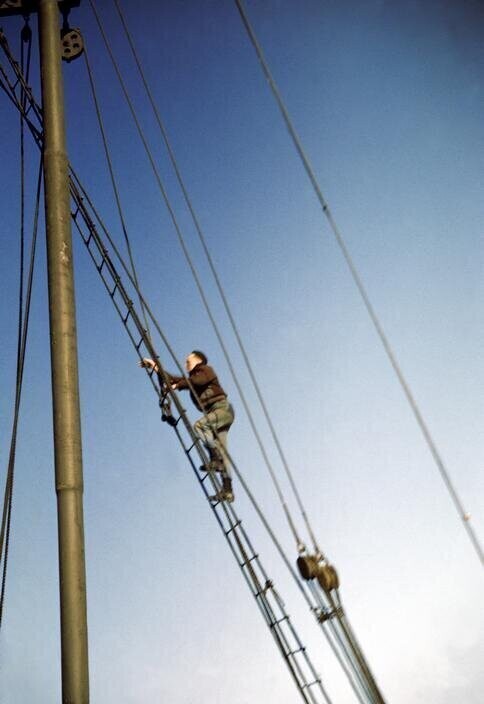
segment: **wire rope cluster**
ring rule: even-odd
[[[226,361],[298,551],[297,572],[293,566],[233,457],[229,458],[236,475],[361,703],[383,704],[383,698],[344,611],[339,591],[339,576],[319,546],[184,180],[165,126],[159,112],[119,0],[113,1],[172,166],[312,548],[308,550],[270,459],[261,429],[258,427],[94,1],[88,0],[123,94],[148,159],[160,196],[169,214],[177,240],[197,288],[202,303]],[[126,261],[73,168],[69,169],[73,220],[140,360],[145,353],[158,361],[163,379],[165,356],[170,357],[183,375],[183,369],[164,331],[142,293],[100,106],[100,102],[87,52],[84,58],[103,147],[129,260]],[[286,612],[281,598],[263,567],[234,508],[221,503],[210,504],[232,552],[305,702],[331,702]],[[403,374],[343,238],[335,222],[264,56],[241,0],[234,1],[322,211],[339,246],[362,300],[480,561],[484,562],[482,548]],[[23,233],[21,237],[17,385],[11,450],[12,469],[9,462],[0,547],[3,550],[5,536],[4,575],[0,597],[0,625],[4,598],[17,423],[24,361],[40,193],[40,173],[37,187],[36,215],[26,302],[23,313]],[[174,420],[171,424],[207,499],[210,484],[217,490],[219,481],[212,474],[200,474],[194,454],[204,463],[207,457],[174,390],[160,386],[152,373],[146,372],[163,410]],[[15,63],[4,36],[0,34],[0,45],[15,76],[12,80],[0,64],[0,87],[21,114],[21,150],[25,125],[42,149],[42,114],[28,86],[28,68],[24,77],[24,61],[20,67]],[[157,338],[164,349],[163,355],[158,355]]]
[[[96,211],[86,191],[71,167],[71,192],[75,205],[73,217],[99,273],[120,316],[139,357],[143,349],[156,358],[156,351],[151,340],[142,324],[134,304],[113,264],[106,246],[100,238],[95,223],[100,227],[117,258],[129,283],[146,312],[168,353],[179,366],[175,355],[167,339],[142,294],[129,267],[124,260]],[[354,664],[348,648],[344,643],[344,634],[341,628],[342,609],[330,609],[321,597],[315,601],[307,585],[300,580],[238,467],[231,457],[236,474],[273,542],[317,621],[348,678],[359,702],[374,701],[366,698],[365,689],[360,683],[361,678],[354,671]],[[305,647],[288,648],[288,640],[280,638],[272,620],[265,617],[269,613],[265,607],[262,611],[285,661],[288,666],[304,701],[316,702],[314,691],[328,701],[319,677],[311,678],[311,672],[301,680],[300,675],[294,676],[297,668],[292,662],[293,658],[303,653],[307,656]],[[196,467],[191,456],[192,450],[198,452],[200,459],[205,460],[204,451],[196,437],[176,394],[172,394],[171,400],[180,415],[175,423],[175,429],[195,472]],[[29,106],[25,110],[17,101],[12,100],[25,119],[38,146],[42,147],[42,133],[41,112],[29,90]],[[273,582],[262,574],[263,580],[259,575],[254,594],[259,601],[263,594],[273,593]],[[236,528],[242,522],[234,517],[234,529],[226,528],[224,535],[238,535]],[[192,445],[182,440],[179,433],[180,419]],[[225,512],[234,509],[221,504],[212,507],[215,512],[219,509]],[[290,621],[284,614],[277,619],[277,626]],[[159,398],[160,390],[150,374],[151,382]],[[38,125],[27,117],[30,110],[36,116]],[[84,229],[84,235],[78,225],[82,220]],[[217,480],[210,476],[208,480],[216,484]],[[245,568],[245,558],[238,565]],[[250,564],[254,561],[246,550]],[[207,480],[198,476],[202,484]],[[129,326],[134,323],[134,329]]]
[[[0,597],[0,629],[3,621],[12,514],[16,451],[24,368],[29,326],[31,300],[35,261],[42,176],[42,160],[39,166],[34,210],[33,227],[31,241],[29,266],[26,284],[25,301],[24,300],[25,274],[25,216],[26,212],[25,201],[25,130],[24,119],[20,114],[20,236],[18,322],[16,373],[14,409],[5,487],[0,536],[0,563],[2,570]],[[32,33],[27,20],[21,32],[20,43],[21,62],[20,70],[28,83],[30,69],[32,41]],[[21,84],[18,98],[22,111],[26,110],[27,99],[25,87]]]

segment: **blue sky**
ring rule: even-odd
[[[128,0],[122,4],[193,201],[276,426],[323,549],[339,570],[347,612],[388,703],[477,704],[482,696],[482,570],[375,333],[291,143],[233,3],[216,1],[138,4]],[[484,13],[479,2],[349,2],[247,0],[248,13],[324,192],[427,423],[479,535],[484,535],[484,421],[483,308]],[[159,422],[158,408],[90,261],[74,233],[84,462],[91,687],[92,702],[234,702],[297,701],[297,694],[170,430]],[[40,240],[19,437],[9,577],[1,647],[0,690],[9,704],[53,702],[60,693],[56,520],[52,454],[45,258]],[[180,359],[193,348],[205,349],[237,409],[237,421],[229,435],[230,449],[292,558],[298,557],[225,362],[205,314],[118,87],[87,2],[70,19],[84,34],[112,149],[142,288]],[[14,390],[18,271],[18,118],[10,104],[0,96],[3,183],[1,257],[0,460],[6,467]],[[122,240],[82,59],[64,67],[69,157],[120,245]],[[258,419],[263,422],[124,40],[111,1],[98,4],[193,256]],[[237,484],[235,506],[282,595],[334,702],[353,702],[353,697]],[[21,21],[11,18],[2,23],[13,48],[17,46]],[[35,180],[37,154],[28,149],[29,184]],[[32,83],[38,95],[36,49]]]

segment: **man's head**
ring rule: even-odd
[[[204,353],[198,350],[193,350],[187,357],[185,363],[185,367],[188,373],[189,372],[194,369],[197,365],[201,363],[203,364],[207,364],[207,358]]]

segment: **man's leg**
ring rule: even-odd
[[[227,451],[227,438],[228,432],[234,420],[234,414],[232,406],[227,402],[222,402],[216,409],[217,418],[216,421],[216,426],[214,430],[214,434],[218,445],[218,449],[222,458],[224,470],[224,476],[231,477],[230,463]]]
[[[206,414],[196,421],[193,426],[195,433],[202,441],[212,457],[223,457],[224,463],[228,465],[226,450],[227,446],[227,433],[234,419],[233,409],[228,402],[219,402]]]
[[[217,500],[222,500],[233,501],[233,494],[230,467],[230,463],[227,454],[227,437],[228,431],[234,419],[234,415],[232,407],[226,402],[220,402],[213,407],[210,412],[197,421],[194,425],[195,434],[203,441],[209,452],[212,458],[209,466],[204,469],[219,470],[222,472],[222,492],[218,492],[213,498]]]
[[[215,428],[216,424],[216,412],[211,411],[203,416],[195,422],[193,427],[196,435],[200,439],[211,456],[216,448]]]
[[[226,427],[221,429],[216,432],[216,440],[218,440],[218,450],[222,459],[225,474],[230,477],[231,476],[230,463],[227,454],[227,442],[228,428]]]
[[[217,427],[215,431],[215,435],[218,442],[219,449],[222,456],[223,465],[222,478],[222,491],[217,493],[214,499],[231,502],[235,499],[234,498],[231,475],[230,462],[227,451],[227,438],[228,432],[234,420],[234,413],[231,405],[227,402],[217,409]]]
[[[228,428],[227,427],[218,431],[217,436],[222,457],[222,464],[223,468],[222,475],[222,490],[221,494],[216,495],[216,499],[232,502],[234,499],[230,462],[227,453],[227,440]]]

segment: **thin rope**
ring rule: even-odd
[[[85,47],[83,52],[96,114],[101,135],[112,186],[117,206],[120,221],[126,245],[132,273],[137,286],[138,286],[138,279],[131,244],[123,211],[116,178],[103,121],[92,71],[88,57],[87,47]],[[149,325],[144,307],[140,299],[141,309],[148,336],[151,337]]]
[[[469,538],[481,562],[484,563],[484,553],[477,536],[470,524],[470,515],[465,509],[450,478],[449,474],[415,400],[408,384],[404,377],[387,337],[381,325],[347,247],[330,211],[328,204],[324,198],[313,169],[306,155],[299,137],[295,129],[267,63],[260,45],[249,21],[241,0],[234,0],[251,42],[255,50],[261,66],[281,113],[292,140],[324,214],[329,222],[330,228],[349,268],[350,272],[390,362],[394,370],[436,464],[442,479],[449,493],[462,521]]]
[[[285,553],[270,526],[263,512],[249,488],[244,478],[241,474],[232,457],[227,453],[232,466],[237,477],[261,521],[295,582],[312,611],[315,608],[305,591],[306,585],[299,580]],[[323,625],[322,627],[323,633],[328,641],[333,651],[349,680],[355,692],[361,701],[361,697],[355,688],[354,683],[350,677],[347,669],[341,655],[336,648]],[[146,301],[144,301],[149,314],[153,321],[165,344],[168,346],[168,342],[165,337],[156,320],[152,315],[151,311]],[[93,205],[89,201],[87,194],[83,191],[86,199],[92,208],[96,218],[100,224],[110,242],[110,237]],[[133,284],[132,278],[126,265],[120,257],[118,252],[115,252],[132,284]],[[343,647],[340,641],[338,641],[340,647]],[[80,183],[79,187],[82,191],[82,186]],[[120,278],[116,276],[116,281]],[[170,348],[169,352],[173,355]]]
[[[15,463],[17,435],[23,379],[28,333],[35,260],[40,204],[40,199],[42,179],[42,158],[40,159],[39,172],[37,187],[36,201],[31,248],[30,263],[27,286],[27,291],[21,338],[21,350],[17,372],[15,406],[8,466],[5,496],[9,495],[8,504],[8,515],[5,517],[5,506],[0,535],[0,562],[5,539],[2,582],[0,598],[0,627],[2,622],[4,603],[10,532],[13,487]]]
[[[263,525],[270,537],[297,586],[312,611],[314,607],[305,591],[306,585],[299,580],[282,547],[277,539],[264,514],[235,463],[232,457],[228,457],[234,469],[234,471]],[[348,671],[340,654],[323,626],[322,630],[339,662],[343,668],[353,688],[353,683],[348,674]],[[83,193],[85,198],[93,209],[96,218],[100,224],[108,239],[110,241],[109,233],[105,229],[87,195],[83,190],[80,183],[79,188]],[[130,273],[121,257],[120,261],[129,279]],[[161,336],[164,336],[156,321],[153,317],[152,319]],[[145,300],[144,302],[151,317],[151,311]],[[177,428],[174,428],[178,437],[179,435]],[[120,281],[117,275],[115,280]],[[119,253],[115,253],[119,259]],[[168,344],[167,340],[164,341]],[[355,692],[358,696],[356,689]]]
[[[14,405],[14,414],[8,464],[4,498],[4,503],[0,533],[0,564],[3,560],[2,576],[0,594],[0,629],[2,624],[5,597],[7,572],[11,527],[16,443],[23,375],[23,371],[30,304],[31,282],[29,272],[29,279],[25,317],[26,326],[24,329],[24,271],[25,227],[25,144],[24,122],[21,113],[19,126],[20,138],[20,228],[19,283],[18,324],[15,400]],[[20,42],[21,56],[21,73],[25,75],[28,82],[30,70],[32,35],[27,18],[21,32]],[[33,275],[33,262],[35,255],[35,246],[36,234],[34,229],[31,258],[31,271]],[[25,90],[21,90],[20,104],[24,112],[26,104]],[[27,44],[27,56],[25,69],[25,57],[24,44]],[[38,193],[37,207],[40,198]]]
[[[358,642],[344,610],[342,604],[338,589],[326,595],[329,603],[334,613],[342,632],[354,655],[364,678],[371,690],[376,700],[377,704],[384,704],[383,698],[375,679],[366,660],[361,646]]]
[[[316,553],[322,554],[309,521],[292,473],[274,426],[254,371],[237,325],[230,305],[210,251],[198,217],[196,213],[183,178],[165,126],[162,120],[137,52],[134,42],[118,0],[114,0],[115,5],[147,95],[157,122],[179,185],[189,211],[224,307],[248,372],[277,450],[298,506]]]
[[[322,612],[328,615],[324,624],[327,624],[332,636],[331,640],[327,634],[328,642],[333,642],[334,652],[340,652],[341,664],[350,683],[355,693],[361,701],[363,695],[365,700],[373,703],[373,697],[371,693],[370,687],[358,665],[350,644],[345,639],[344,635],[334,622],[335,612],[331,612],[324,600],[321,589],[313,580],[308,585],[309,590]],[[340,651],[336,647],[340,647]]]
[[[245,481],[232,457],[226,452],[237,476],[263,524],[270,536],[290,572],[295,578],[296,584],[303,593],[303,589],[300,582],[296,577],[295,571],[284,552],[284,551],[267,521],[253,494],[250,490],[246,481]],[[87,193],[80,182],[77,176],[71,166],[71,172],[73,181],[92,210],[100,226],[107,238],[116,256],[132,285],[135,286],[134,280],[122,256],[116,246]],[[141,297],[148,314],[153,324],[174,362],[181,368],[178,360],[166,336],[141,291],[137,291]]]
[[[139,135],[150,163],[161,194],[171,218],[174,227],[181,247],[202,301],[227,363],[231,374],[238,391],[255,437],[275,487],[280,502],[299,551],[304,551],[304,544],[299,536],[282,491],[257,429],[241,386],[238,381],[236,373],[205,294],[201,281],[189,252],[185,241],[160,176],[150,149],[116,61],[93,1],[89,1],[107,50],[112,62],[127,103],[133,118]]]
[[[311,610],[315,612],[315,608],[288,560],[280,544],[277,540],[260,508],[256,502],[254,497],[249,493],[249,497],[264,525],[268,531],[272,539],[294,579],[298,587],[303,594]],[[71,166],[71,189],[73,196],[79,207],[83,199],[79,194],[80,191],[92,207],[98,221],[102,224],[98,216],[89,200],[87,194],[78,180]],[[146,307],[148,312],[165,344],[170,353],[177,363],[178,363],[162,331],[144,299],[143,303]],[[106,230],[107,236],[129,279],[132,285],[134,285],[133,278],[127,266],[120,255]],[[341,656],[334,650],[334,646],[324,628],[324,624],[321,624],[322,629],[341,665]],[[40,146],[38,138],[38,131],[29,124],[36,143]],[[83,217],[86,218],[86,224],[90,223],[90,217],[82,208]],[[247,493],[246,485],[237,469],[237,475]],[[103,245],[102,249],[103,255],[109,259],[107,252]],[[119,277],[113,268],[114,278],[115,281],[119,281]],[[147,338],[146,345],[152,346]],[[34,99],[29,95],[29,101]],[[21,105],[16,106],[21,110]],[[223,509],[227,510],[226,505]],[[180,409],[184,412],[180,405]],[[232,465],[234,466],[233,460]]]
[[[6,589],[6,581],[10,539],[12,508],[14,475],[17,437],[25,358],[27,342],[31,299],[35,258],[42,177],[42,158],[40,159],[33,230],[25,307],[25,312],[23,312],[23,245],[21,250],[19,296],[19,310],[18,333],[16,384],[13,422],[10,447],[1,526],[0,533],[0,563],[3,559],[2,581],[0,595],[0,629],[2,624]],[[21,238],[23,237],[25,226],[24,188],[25,174],[23,142],[21,140],[21,208]],[[30,65],[30,50],[28,56],[28,69]]]
[[[78,192],[81,198],[87,202],[113,250],[114,253],[135,291],[140,298],[149,318],[154,326],[164,344],[166,349],[179,370],[183,375],[183,368],[168,340],[163,332],[146,299],[143,295],[140,288],[136,288],[136,283],[130,270],[108,230],[100,216],[87,192],[84,188],[72,166],[70,166],[71,182],[71,189],[74,193]]]
[[[250,501],[270,538],[306,602],[311,610],[314,611],[314,607],[306,591],[308,586],[300,580],[270,525],[263,511],[240,471],[233,458],[227,453],[229,461],[234,469],[234,473]],[[343,657],[338,651],[324,625],[321,624],[323,633],[344,671],[358,698],[362,701],[361,696],[357,690],[346,666]],[[79,184],[79,189],[92,209],[95,216],[107,237],[108,241],[112,242],[109,234],[99,217],[99,215],[90,201],[81,184]],[[149,315],[156,328],[173,357],[173,353],[165,336],[153,315],[148,304],[144,301]],[[114,247],[115,253],[132,284],[133,284],[132,278],[128,269],[122,258]],[[177,428],[175,428],[178,437],[179,435]],[[338,641],[341,648],[341,642]]]

